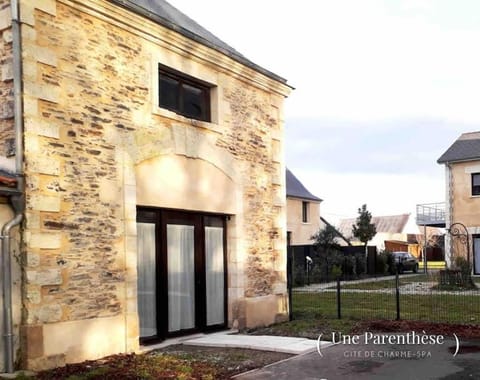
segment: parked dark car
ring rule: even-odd
[[[407,252],[392,252],[393,259],[396,266],[397,266],[398,270],[399,273],[403,273],[405,271],[413,271],[413,273],[417,273],[418,271],[419,266],[418,261],[414,256]]]

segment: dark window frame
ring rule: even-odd
[[[471,195],[474,196],[479,196],[480,194],[480,185],[474,185],[474,177],[477,176],[480,180],[480,173],[472,173],[471,176]]]
[[[302,201],[302,222],[304,223],[308,223],[310,218],[309,212],[310,206],[310,202],[306,201]]]
[[[176,113],[187,118],[207,122],[211,122],[211,90],[212,86],[207,83],[160,64],[158,66],[158,107],[163,108]],[[199,117],[190,115],[186,109],[184,100],[186,92],[184,86],[189,86],[201,92],[200,97],[204,107],[201,111],[201,115]],[[176,106],[170,106],[162,102],[162,78],[168,78],[177,82]]]

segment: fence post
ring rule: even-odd
[[[395,280],[396,296],[396,320],[400,320],[400,299],[399,284],[399,280],[398,265],[397,267]]]
[[[337,315],[338,319],[341,319],[341,306],[340,285],[340,276],[338,276],[337,279]]]
[[[292,299],[293,277],[293,254],[291,250],[288,246],[287,249],[287,285],[288,295],[289,317],[289,321],[293,321],[293,303]]]

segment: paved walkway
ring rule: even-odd
[[[337,283],[336,281],[332,281],[334,282],[317,283],[301,287],[294,288],[294,291],[311,292],[317,292],[336,287]],[[356,284],[374,282],[391,280],[395,280],[396,276],[392,275],[393,276],[385,276],[374,278],[368,278],[359,280],[345,281],[341,281],[341,285],[352,284]],[[400,278],[406,278],[416,276],[419,274],[402,274]]]
[[[455,358],[452,353],[456,343],[450,339],[446,339],[443,344],[423,346],[390,344],[383,345],[367,344],[350,345],[336,344],[326,350],[322,350],[323,357],[316,352],[297,356],[236,376],[235,379],[244,380],[289,380],[293,379],[304,380],[402,380],[406,379],[419,380],[455,380],[480,379],[480,364],[479,341],[460,341],[460,353]]]
[[[298,355],[314,351],[317,349],[317,340],[302,338],[274,336],[252,335],[245,335],[228,332],[221,332],[192,338],[181,343],[188,345],[239,348],[243,348],[268,351],[273,351]],[[321,348],[331,346],[331,342],[321,341]]]

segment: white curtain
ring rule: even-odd
[[[223,236],[223,228],[219,227],[205,227],[205,244],[206,250],[205,254],[206,278],[207,321],[207,325],[224,324],[224,259]]]
[[[155,224],[147,223],[137,223],[137,249],[138,255],[137,259],[138,277],[137,283],[138,285],[138,308],[140,328],[140,337],[147,337],[157,335],[156,308],[156,295],[155,246]]]
[[[194,280],[195,276],[194,265],[194,226],[180,225],[167,225],[167,257],[168,279],[168,330],[171,332],[195,327],[195,289]]]
[[[474,238],[473,240],[474,250],[474,274],[480,274],[480,238]]]

